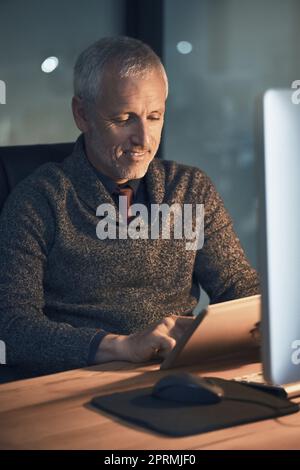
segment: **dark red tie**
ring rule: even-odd
[[[118,187],[116,190],[116,194],[118,194],[120,196],[125,196],[127,199],[127,225],[129,222],[133,217],[131,211],[131,206],[133,202],[133,189],[129,186],[125,186],[127,187]]]

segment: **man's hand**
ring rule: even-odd
[[[141,332],[128,335],[117,335],[109,334],[104,337],[101,342],[96,357],[96,362],[101,363],[116,360],[128,361],[134,363],[145,362],[159,358],[165,358],[174,347],[179,339],[191,324],[193,317],[177,316],[169,316],[160,321],[160,322],[150,326]]]

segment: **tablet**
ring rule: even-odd
[[[229,357],[250,351],[259,350],[260,343],[259,336],[259,326],[261,311],[261,295],[252,296],[211,305],[209,306],[196,317],[191,320],[191,324],[184,334],[177,342],[176,346],[162,362],[160,368],[165,369],[176,367],[180,367],[184,365],[205,364],[207,360],[221,358]]]

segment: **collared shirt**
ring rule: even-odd
[[[138,192],[139,187],[142,180],[142,178],[135,179],[129,180],[126,183],[118,184],[109,177],[105,175],[98,170],[94,168],[94,170],[98,177],[109,193],[113,196],[119,196],[115,193],[118,188],[126,187],[124,186],[129,186],[132,188],[133,192],[133,201],[136,202],[136,199]]]

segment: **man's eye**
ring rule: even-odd
[[[115,118],[114,121],[117,124],[121,125],[125,125],[127,124],[135,118],[132,116],[127,116],[129,117],[121,118]],[[149,116],[148,119],[152,121],[159,121],[161,119],[160,116]]]
[[[150,116],[149,119],[152,120],[160,120],[160,116]]]
[[[120,124],[124,123],[127,123],[130,119],[131,118],[127,118],[123,119],[115,119],[116,124],[117,123],[122,123]]]

